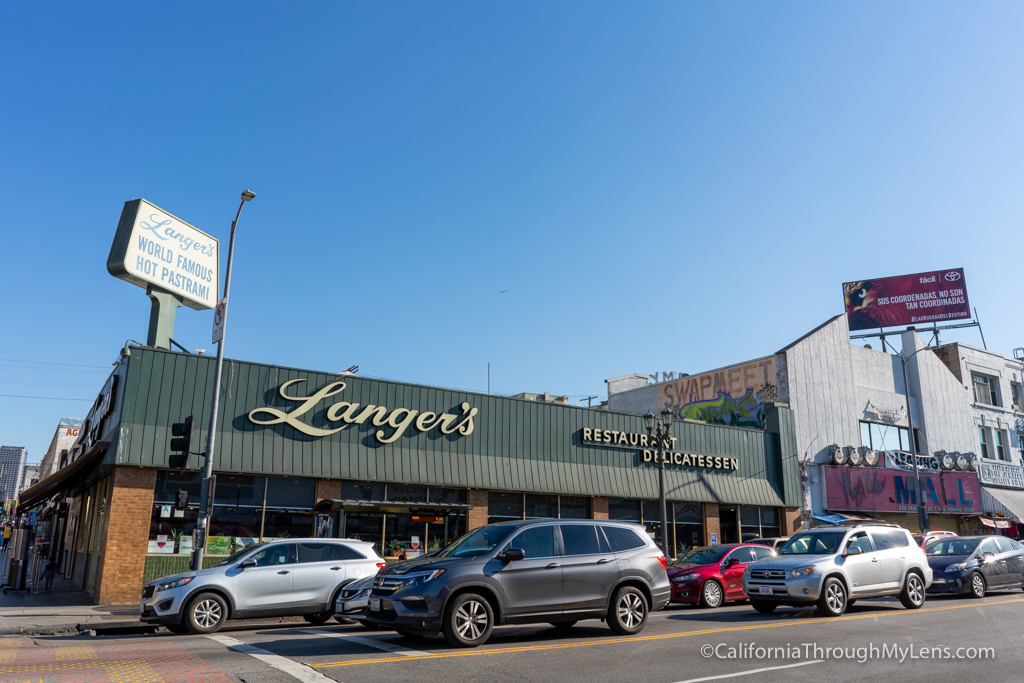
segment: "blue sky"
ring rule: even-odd
[[[257,192],[239,223],[226,356],[330,372],[358,364],[363,375],[484,392],[489,361],[494,393],[541,392],[605,398],[604,379],[633,372],[700,371],[772,353],[842,310],[841,282],[962,266],[990,348],[1008,354],[1024,343],[1019,316],[1024,135],[1024,7],[1018,3],[588,2],[544,3],[3,3],[0,10],[0,232],[4,245],[4,296],[0,298],[0,444],[28,446],[30,462],[42,457],[61,416],[84,417],[126,338],[145,340],[150,306],[143,290],[109,276],[104,266],[123,202],[141,196],[222,240],[222,260],[241,189]],[[181,308],[173,337],[189,348],[208,348],[212,313]],[[981,346],[977,329],[942,337]]]

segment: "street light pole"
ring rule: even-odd
[[[913,463],[914,483],[920,533],[928,532],[928,518],[922,497],[919,474],[917,451],[917,446],[912,415],[907,368],[908,361],[919,353],[930,348],[926,346],[916,351],[905,358],[900,354],[902,365],[909,430],[910,449]]]
[[[213,387],[213,394],[208,425],[208,434],[201,493],[201,503],[192,560],[192,571],[201,571],[211,508],[213,464],[215,449],[216,423],[218,411],[226,332],[227,306],[224,307],[221,339],[217,342],[218,346]],[[235,231],[242,207],[256,195],[247,189],[241,195],[241,200],[235,219],[231,225],[223,301],[228,302],[235,235]]]
[[[671,446],[671,427],[673,416],[672,410],[666,408],[661,413],[662,419],[658,421],[650,411],[644,416],[645,426],[649,437],[655,442],[659,472],[659,495],[662,543],[662,551],[666,558],[672,558],[668,546],[668,534],[669,530],[668,523],[664,476],[665,472],[666,449]]]

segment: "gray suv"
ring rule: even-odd
[[[145,622],[165,625],[174,632],[212,633],[220,629],[229,618],[248,618],[278,616],[303,616],[309,623],[322,624],[332,617],[336,598],[344,586],[357,579],[376,574],[385,564],[368,542],[345,539],[277,539],[243,548],[214,566],[195,572],[188,572],[160,578],[145,585],[140,602],[140,620]]]
[[[897,595],[907,609],[921,608],[925,600],[925,590],[931,585],[933,574],[923,550],[914,541],[909,532],[897,525],[880,524],[860,524],[850,527],[823,527],[801,532],[790,539],[774,558],[752,563],[744,569],[743,589],[755,610],[768,615],[780,605],[806,606],[815,605],[824,616],[840,616],[856,599]]]
[[[636,634],[644,628],[650,611],[662,609],[671,597],[665,557],[640,526],[635,524],[588,520],[536,520],[494,524],[474,529],[434,555],[385,567],[375,579],[364,622],[393,629],[408,637],[441,633],[452,646],[475,647],[487,641],[495,624],[549,623],[557,628],[568,629],[581,619],[605,619],[615,633]]]

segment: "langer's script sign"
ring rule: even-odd
[[[436,427],[442,434],[468,436],[474,432],[473,417],[479,412],[466,401],[461,404],[461,414],[437,413],[406,408],[396,408],[392,410],[383,406],[339,401],[332,404],[326,412],[326,420],[330,422],[341,422],[340,426],[333,428],[318,428],[299,419],[322,401],[341,393],[346,387],[345,382],[339,381],[330,383],[311,395],[291,395],[286,392],[290,386],[307,381],[303,379],[293,379],[279,386],[278,393],[283,399],[301,403],[290,411],[269,407],[256,408],[248,414],[249,422],[259,425],[287,424],[303,434],[316,437],[325,437],[340,431],[351,425],[359,425],[369,422],[376,427],[389,427],[394,430],[389,435],[386,429],[375,431],[375,437],[382,443],[393,443],[411,426],[421,432],[427,432]]]

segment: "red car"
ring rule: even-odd
[[[766,559],[776,554],[773,549],[759,544],[746,543],[735,545],[714,546],[692,549],[667,568],[672,591],[670,603],[699,603],[702,607],[717,608],[727,601],[742,600],[747,598],[743,591],[742,578],[744,569],[750,562]]]
[[[958,534],[951,532],[938,530],[936,531],[930,531],[923,534],[913,534],[913,539],[918,543],[921,548],[926,548],[932,541],[943,538],[954,537]]]

